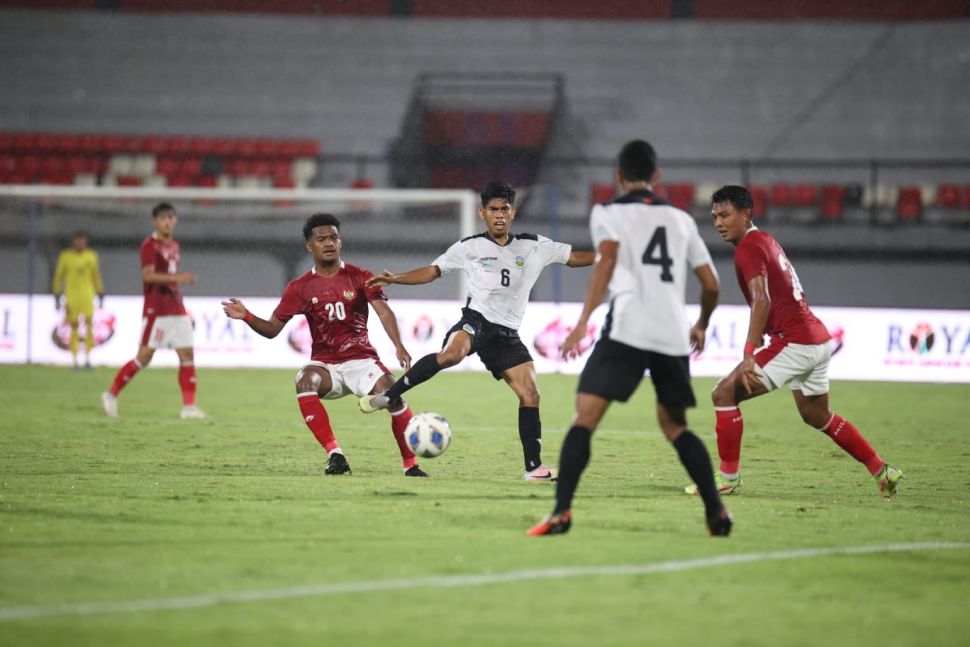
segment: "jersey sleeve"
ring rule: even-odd
[[[464,263],[465,249],[460,240],[450,246],[446,251],[430,263],[438,267],[442,275],[446,274],[457,269],[463,269],[465,265]]]
[[[300,292],[300,290],[295,281],[290,283],[284,291],[280,301],[273,313],[272,317],[285,324],[294,316],[302,313],[304,304]]]
[[[365,297],[368,302],[381,301],[388,301],[387,297],[383,290],[383,286],[377,285],[370,287],[367,286],[367,281],[375,275],[367,269],[361,269],[357,277],[361,291],[364,293]]]
[[[735,253],[735,265],[746,284],[752,279],[758,276],[767,276],[768,272],[768,259],[766,251],[760,245],[752,244],[746,245],[739,245]]]
[[[602,205],[594,205],[590,218],[590,231],[594,249],[598,249],[600,243],[605,240],[616,241],[620,240],[619,234],[609,216],[607,209]]]
[[[688,260],[691,269],[695,269],[704,265],[713,265],[712,259],[709,251],[700,235],[695,221],[688,216],[688,246],[687,248]]]
[[[148,237],[142,244],[140,248],[140,268],[143,268],[147,266],[152,266],[154,269],[155,263],[155,251],[152,239]]]
[[[554,263],[565,264],[568,262],[572,249],[571,245],[554,241],[542,235],[538,235],[538,248],[545,266]]]

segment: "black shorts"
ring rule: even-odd
[[[670,409],[682,409],[697,406],[691,384],[688,356],[674,356],[638,349],[610,339],[600,339],[596,344],[581,374],[577,391],[601,397],[611,401],[626,402],[636,390],[645,373],[649,369],[657,398],[657,402]]]
[[[462,330],[470,335],[472,342],[470,354],[477,353],[485,366],[496,379],[502,379],[501,373],[508,369],[534,360],[514,329],[488,322],[479,312],[466,308],[462,308],[462,319],[446,333],[442,348],[446,345],[452,333]]]

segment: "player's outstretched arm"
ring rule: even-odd
[[[384,286],[395,284],[406,285],[417,285],[429,283],[435,280],[441,276],[440,269],[435,265],[429,265],[424,267],[415,269],[401,274],[396,274],[385,269],[381,273],[370,278],[366,283],[367,287]]]
[[[717,305],[719,299],[720,285],[716,271],[712,265],[706,264],[695,268],[694,272],[701,284],[700,305],[701,309],[698,319],[690,329],[690,336],[691,344],[695,352],[699,353],[703,351],[706,343],[706,330],[709,324],[710,317]]]
[[[396,356],[402,369],[406,371],[410,369],[411,363],[411,356],[401,341],[396,316],[388,304],[382,300],[377,300],[370,302],[371,306],[379,318],[389,338],[394,345],[396,352]]]
[[[592,251],[577,251],[573,250],[570,254],[569,258],[566,264],[569,267],[583,267],[592,265],[595,261],[596,253]]]
[[[577,323],[564,342],[561,353],[564,358],[572,358],[578,355],[577,350],[580,342],[586,334],[589,317],[602,301],[606,293],[617,262],[619,246],[619,241],[604,240],[599,245],[594,267],[590,277],[584,301],[583,309]]]
[[[243,320],[254,331],[264,337],[269,338],[275,338],[283,328],[285,324],[274,317],[269,320],[265,320],[255,316],[244,306],[243,302],[236,298],[229,298],[228,300],[221,302],[225,313],[229,318]]]

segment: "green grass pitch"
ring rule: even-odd
[[[443,412],[451,421],[455,437],[446,455],[422,462],[432,479],[404,479],[386,414],[361,415],[351,397],[326,403],[335,429],[354,471],[353,476],[323,477],[325,455],[303,425],[295,402],[292,371],[200,370],[199,400],[212,420],[182,422],[174,369],[144,370],[120,397],[121,419],[104,419],[97,400],[114,371],[0,366],[0,645],[495,645],[965,645],[970,631],[970,546],[940,546],[970,542],[970,386],[840,382],[833,385],[832,406],[861,429],[880,453],[907,473],[896,501],[880,500],[870,475],[823,435],[802,425],[788,393],[775,393],[745,405],[744,495],[726,499],[736,518],[735,533],[727,540],[706,537],[699,500],[682,493],[689,479],[657,429],[648,380],[630,403],[614,406],[593,442],[593,457],[574,503],[575,526],[566,537],[529,538],[523,532],[552,506],[553,485],[523,482],[515,399],[508,387],[483,374],[447,372],[408,394],[413,409]],[[572,413],[575,376],[541,376],[546,463],[554,464]],[[714,451],[711,379],[694,382],[702,406],[690,412],[691,425]],[[779,554],[789,550],[924,543],[924,549],[864,554]]]

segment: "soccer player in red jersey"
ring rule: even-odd
[[[352,394],[358,397],[385,392],[394,382],[394,378],[381,362],[368,337],[367,322],[369,313],[368,304],[374,309],[395,348],[398,361],[406,371],[410,366],[411,358],[401,341],[396,319],[380,286],[367,287],[366,283],[373,275],[369,270],[343,262],[340,257],[342,246],[338,219],[331,214],[320,213],[309,216],[303,228],[306,248],[315,263],[311,270],[288,284],[276,309],[267,321],[249,312],[240,300],[233,297],[222,303],[227,317],[244,320],[255,332],[267,338],[275,338],[294,315],[301,314],[308,319],[312,340],[311,361],[299,371],[296,377],[297,400],[307,426],[329,455],[325,475],[351,474],[351,469],[336,439],[321,399],[335,399]],[[391,429],[399,447],[405,476],[426,477],[404,439],[404,432],[413,413],[403,399],[397,397],[388,408],[391,416]]]
[[[140,261],[144,295],[143,314],[143,332],[136,358],[122,366],[109,389],[101,395],[103,409],[108,417],[118,417],[117,395],[141,369],[148,366],[158,348],[174,348],[179,358],[178,382],[182,393],[183,405],[180,416],[184,419],[203,419],[207,416],[196,404],[196,377],[193,348],[193,324],[182,303],[181,284],[194,284],[198,276],[191,272],[179,272],[180,248],[173,236],[178,217],[175,209],[170,203],[161,203],[153,208],[152,215],[155,231],[142,242],[140,249]]]
[[[740,186],[724,186],[712,195],[712,214],[714,227],[724,240],[735,246],[734,261],[738,282],[751,311],[742,362],[716,385],[712,395],[716,416],[715,428],[720,459],[719,490],[722,494],[740,494],[741,482],[739,469],[743,419],[738,404],[789,384],[797,407],[804,422],[827,435],[848,454],[864,465],[875,478],[879,492],[885,498],[892,498],[903,476],[901,470],[885,463],[853,424],[830,410],[828,370],[831,354],[830,335],[826,327],[810,310],[797,275],[779,243],[769,234],[752,225],[753,199],[747,189]],[[769,342],[761,346],[765,334]]]

